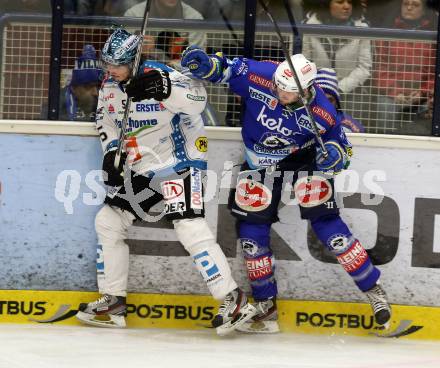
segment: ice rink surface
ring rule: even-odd
[[[25,324],[21,325],[0,324],[0,368],[135,368],[140,367],[157,368],[221,368],[286,368],[290,367],[313,368],[410,368],[440,368],[440,342],[430,342],[377,338],[362,338],[343,336],[317,336],[285,333],[273,335],[254,335],[234,334],[227,337],[217,337],[213,330],[200,331],[157,329],[128,329],[122,330],[72,326],[34,325]]]

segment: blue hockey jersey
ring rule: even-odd
[[[304,106],[295,109],[281,105],[273,92],[274,86],[272,79],[278,64],[270,61],[259,61],[243,58],[237,58],[228,62],[229,66],[225,72],[222,82],[228,82],[231,90],[245,99],[246,109],[243,121],[242,134],[245,147],[245,153],[246,159],[251,168],[259,168],[273,165],[289,155],[315,145],[316,141],[310,121]],[[327,99],[324,93],[318,85],[313,84],[314,96],[310,104],[310,108],[324,142],[335,139],[347,152],[351,148],[343,130],[335,108]]]

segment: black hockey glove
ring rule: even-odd
[[[127,155],[125,152],[122,152],[118,169],[114,168],[114,163],[117,151],[117,150],[107,152],[104,156],[103,161],[103,165],[102,170],[107,173],[107,180],[103,180],[106,185],[117,187],[115,186],[122,186],[124,183],[123,172],[123,168]]]
[[[171,93],[171,82],[167,71],[153,69],[141,75],[135,77],[129,81],[125,88],[127,95],[132,98],[133,101],[137,102],[146,99],[154,99],[158,101],[161,101],[169,97]]]

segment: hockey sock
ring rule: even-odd
[[[275,267],[273,254],[270,245],[270,230],[271,224],[256,224],[243,221],[239,223],[239,240],[242,247],[248,275],[252,291],[253,296],[255,300],[263,300],[277,296],[277,286],[274,274]]]
[[[378,268],[373,265],[367,253],[364,248],[358,240],[354,238],[347,226],[342,220],[339,215],[334,214],[332,215],[320,217],[311,221],[312,227],[318,237],[336,257],[338,261],[353,280],[361,291],[365,291],[371,289],[376,283],[380,276],[380,272]]]

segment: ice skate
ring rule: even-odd
[[[248,303],[246,295],[238,288],[228,293],[224,301],[220,306],[218,312],[212,321],[212,325],[216,330],[219,335],[226,335],[234,330],[253,317],[257,313],[257,309],[252,304]]]
[[[101,327],[120,328],[126,327],[125,317],[126,315],[126,297],[114,296],[107,294],[105,294],[94,302],[80,304],[76,316],[77,319],[82,322],[88,324]]]
[[[280,331],[278,321],[277,307],[276,302],[276,298],[272,298],[253,303],[257,310],[257,314],[249,320],[237,328],[237,331],[248,333],[258,333],[267,334],[276,333]]]
[[[380,325],[385,327],[386,329],[389,328],[389,323],[391,316],[391,308],[387,300],[386,294],[382,287],[377,283],[373,288],[365,292],[365,293],[369,300],[372,307],[376,323]]]

